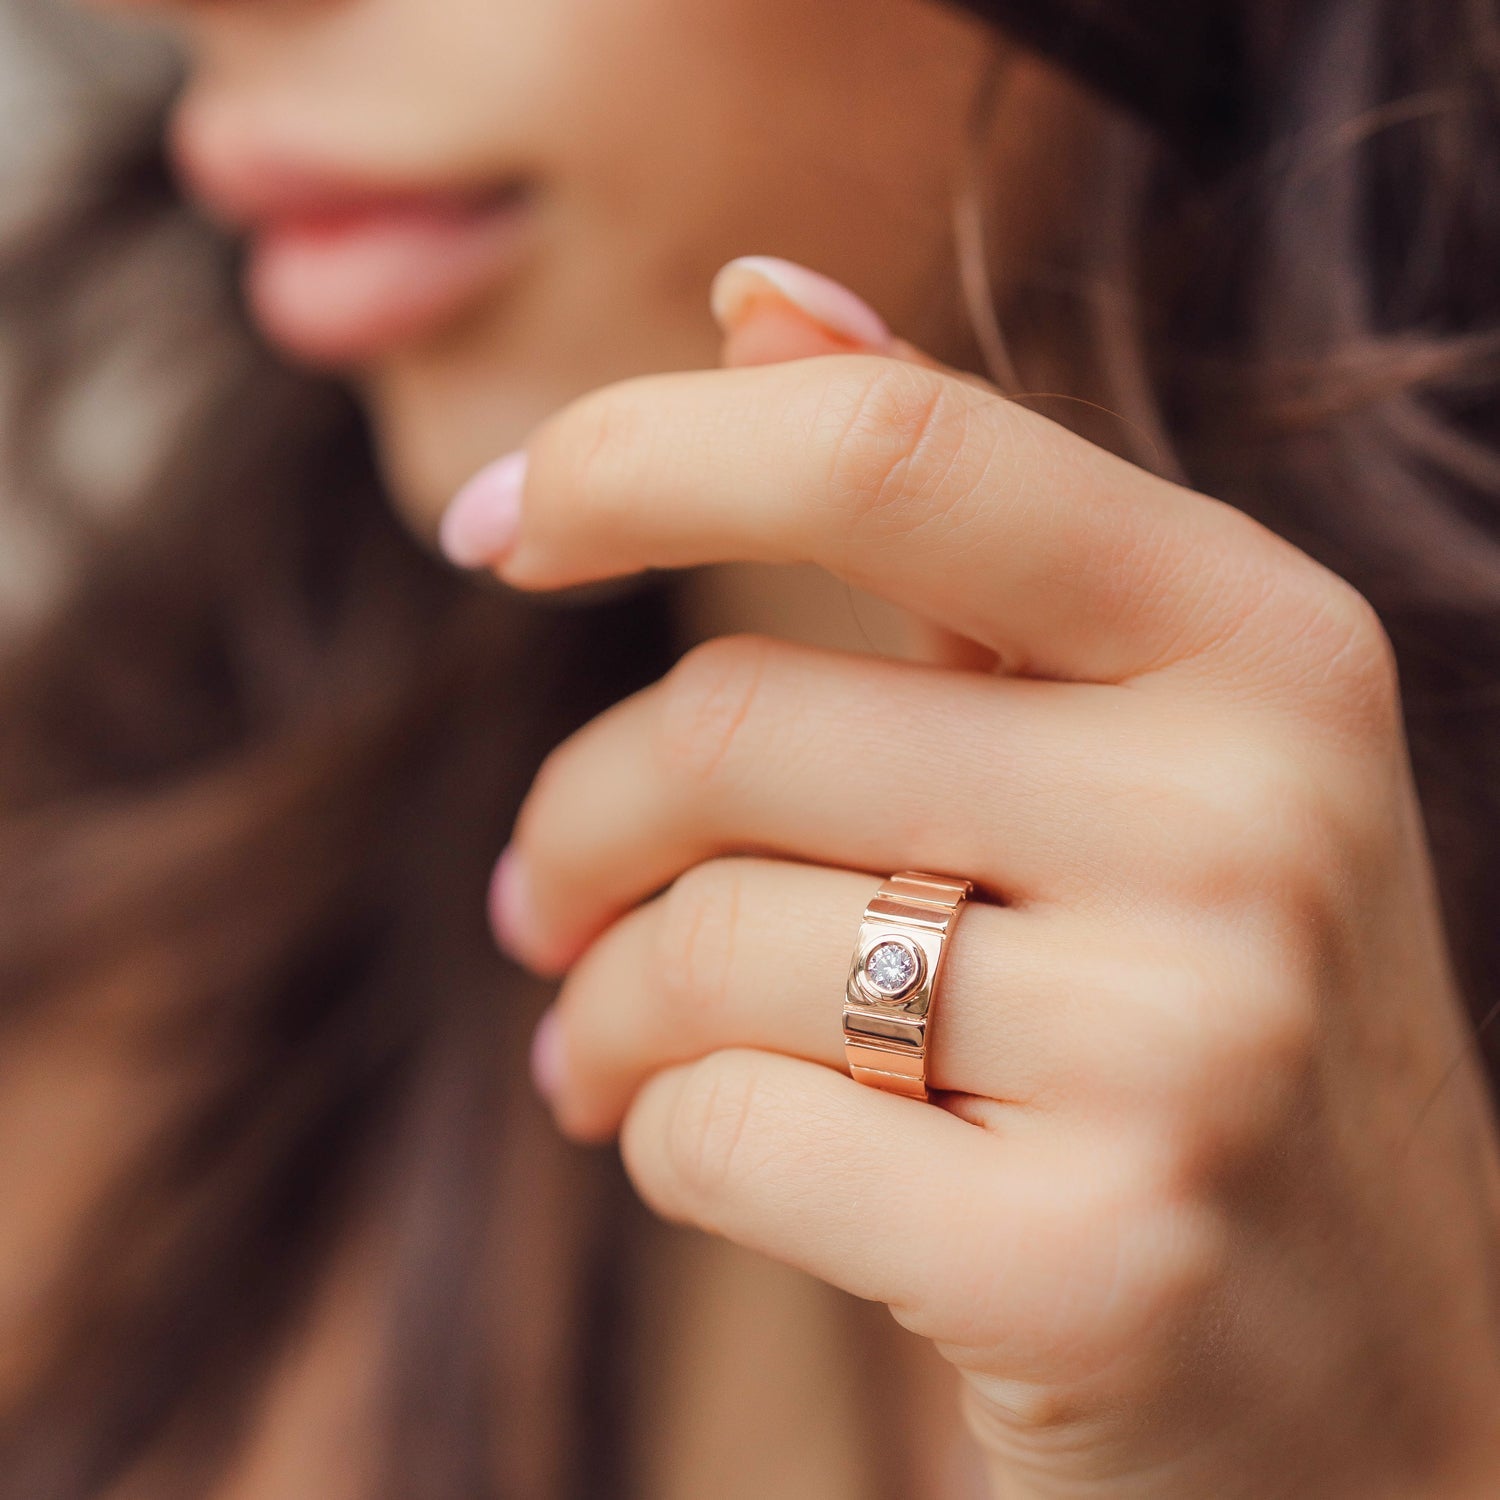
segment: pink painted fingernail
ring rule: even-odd
[[[873,350],[888,349],[893,335],[883,319],[870,305],[836,281],[788,260],[764,256],[746,256],[730,261],[717,273],[709,296],[714,319],[727,331],[742,319],[756,297],[763,296],[767,285],[832,334]]]
[[[533,929],[533,908],[528,878],[514,846],[507,846],[498,858],[490,883],[488,906],[491,929],[499,946],[509,955],[524,962],[524,939]]]
[[[559,1093],[564,1079],[565,1063],[563,1040],[558,1016],[554,1007],[545,1012],[536,1026],[530,1048],[530,1070],[535,1089],[544,1100],[550,1103]]]
[[[521,516],[521,502],[527,466],[527,453],[520,449],[481,469],[455,496],[440,521],[439,542],[446,557],[456,565],[470,568],[501,562],[514,544]]]

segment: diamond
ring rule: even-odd
[[[915,954],[906,944],[895,941],[880,942],[868,955],[864,966],[866,978],[873,989],[885,996],[895,998],[911,989],[918,976],[918,962]]]

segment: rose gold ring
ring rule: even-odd
[[[973,887],[970,881],[907,871],[896,874],[883,883],[865,910],[846,985],[843,1026],[847,1062],[856,1081],[918,1099],[929,1098],[926,1073],[928,1023],[944,951],[958,916]]]

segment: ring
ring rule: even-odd
[[[856,1081],[923,1101],[929,1097],[926,1074],[928,1023],[944,951],[958,916],[974,885],[970,881],[907,871],[893,875],[881,885],[865,910],[846,985],[843,1019],[846,1060]]]

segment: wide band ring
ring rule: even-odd
[[[847,979],[843,1015],[846,1060],[856,1081],[918,1099],[929,1098],[926,1070],[928,1027],[945,948],[958,916],[974,886],[967,880],[908,871],[895,874],[883,883],[866,908]]]

